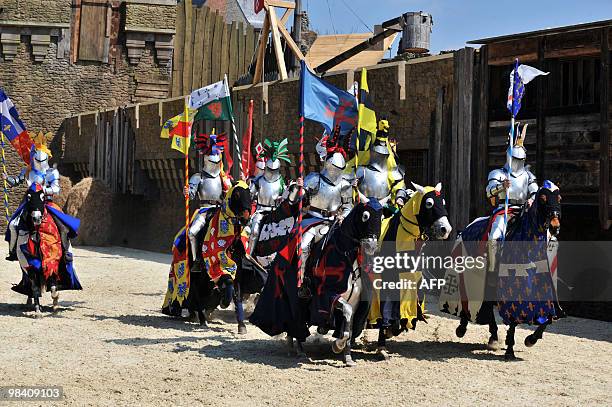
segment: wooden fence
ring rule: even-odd
[[[193,90],[221,80],[226,73],[231,87],[241,75],[246,73],[255,53],[257,40],[255,31],[251,25],[246,26],[241,22],[226,23],[221,15],[205,6],[199,7],[193,7],[191,0],[185,0],[177,5],[176,32],[174,43],[174,49],[172,91],[172,97],[189,94]]]
[[[123,107],[116,110],[96,113],[96,124],[89,148],[89,176],[102,180],[109,186],[112,192],[125,194],[133,192],[133,185],[135,140],[129,117]]]

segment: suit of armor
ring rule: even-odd
[[[388,167],[388,160],[391,153],[387,144],[388,122],[382,119],[379,124],[379,130],[376,137],[370,148],[370,158],[368,164],[357,167],[356,176],[358,180],[358,189],[363,199],[368,198],[376,198],[383,206],[397,204],[401,206],[408,200],[408,194],[404,180],[404,172],[402,168],[396,165],[393,169]]]
[[[193,175],[189,181],[189,196],[191,200],[199,199],[200,205],[200,211],[195,216],[189,228],[189,238],[191,246],[192,257],[195,262],[198,256],[198,235],[202,230],[206,223],[207,217],[209,210],[221,204],[223,199],[224,188],[224,184],[221,173],[221,156],[217,154],[205,156],[203,166],[201,172]]]
[[[7,182],[10,187],[14,187],[24,183],[29,187],[34,184],[40,184],[45,194],[45,201],[52,202],[55,195],[60,193],[60,175],[57,169],[50,167],[48,162],[50,155],[45,148],[37,148],[32,151],[30,159],[31,167],[29,170],[24,169],[18,176],[6,176]],[[21,216],[15,216],[13,220],[9,223],[9,255],[8,260],[12,260],[16,259],[16,247],[18,234],[17,231]]]
[[[304,180],[305,197],[308,202],[307,215],[324,221],[307,229],[303,234],[301,243],[302,255],[301,261],[302,269],[302,275],[312,246],[326,235],[331,225],[336,219],[340,221],[351,211],[353,205],[352,198],[352,186],[350,180],[343,173],[345,166],[345,159],[341,153],[335,152],[328,157],[321,172],[310,173]]]
[[[508,204],[510,208],[519,209],[536,194],[538,187],[536,177],[525,167],[526,151],[523,145],[527,125],[524,126],[522,134],[517,138],[516,143],[512,149],[509,148],[507,152],[507,162],[504,167],[494,170],[489,173],[486,191],[487,196],[495,207],[494,212],[498,212],[502,208],[504,208],[506,195],[508,195]],[[505,227],[504,216],[496,216],[492,225],[489,237],[489,241],[500,240],[505,232]],[[507,190],[504,184],[509,183]]]
[[[249,252],[253,254],[261,228],[261,221],[266,214],[274,209],[277,205],[286,188],[285,182],[280,173],[280,161],[276,159],[274,160],[267,160],[265,167],[264,173],[254,178],[250,185],[251,196],[256,205],[255,212],[251,218],[249,242]]]
[[[503,166],[505,167],[491,171],[488,176],[488,184],[486,188],[487,197],[495,204],[495,211],[504,208],[506,195],[508,193],[508,199],[509,207],[519,209],[536,193],[538,188],[536,177],[527,168],[519,172],[512,172],[508,165]],[[489,237],[490,240],[499,240],[503,236],[504,230],[504,216],[497,216],[493,223]],[[504,181],[508,180],[511,183],[507,191],[504,187]]]

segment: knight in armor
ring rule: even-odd
[[[3,177],[11,188],[22,184],[26,184],[28,188],[34,184],[40,185],[45,195],[45,200],[48,204],[53,201],[54,196],[60,193],[60,175],[56,167],[51,167],[48,162],[52,155],[46,144],[45,136],[40,133],[34,140],[30,153],[30,165],[22,170],[18,176],[9,176],[3,173]],[[21,209],[18,209],[16,213],[12,216],[7,233],[7,239],[9,242],[9,254],[6,260],[13,261],[17,260],[16,248],[18,235],[17,232],[21,218]]]
[[[291,162],[288,153],[288,141],[286,138],[278,142],[273,142],[268,139],[264,140],[264,155],[265,163],[263,173],[255,177],[250,184],[250,189],[252,198],[256,205],[254,214],[251,218],[248,249],[250,254],[254,253],[261,227],[261,222],[264,216],[275,208],[279,203],[286,188],[286,184],[281,174],[281,161]]]
[[[303,276],[309,254],[313,245],[325,236],[334,222],[340,222],[346,217],[353,207],[353,190],[350,176],[344,173],[346,165],[346,155],[344,149],[338,145],[339,129],[337,127],[333,138],[323,137],[318,144],[317,149],[323,162],[323,169],[319,172],[311,172],[303,180],[304,195],[306,212],[304,216],[305,227],[301,243],[302,254],[301,261],[301,275]]]
[[[210,209],[218,207],[223,201],[225,191],[229,189],[230,183],[222,171],[222,161],[223,143],[225,140],[225,134],[217,135],[213,134],[207,135],[198,135],[197,148],[203,160],[201,171],[190,177],[188,192],[190,200],[198,200],[200,205],[200,210],[195,215],[189,228],[189,237],[192,257],[195,262],[201,251],[198,248],[198,236],[203,229],[206,223],[208,215],[212,212]]]
[[[526,153],[524,143],[527,125],[525,124],[520,135],[516,139],[513,147],[508,149],[506,154],[507,162],[502,168],[491,171],[488,176],[488,184],[486,188],[486,193],[494,207],[492,226],[488,238],[490,242],[502,239],[505,232],[505,227],[506,223],[504,220],[505,204],[506,194],[508,197],[508,219],[521,210],[525,203],[531,204],[534,195],[537,193],[538,187],[535,175],[531,173],[525,165]]]
[[[407,201],[409,197],[409,192],[406,188],[404,180],[405,171],[397,164],[396,157],[389,139],[389,122],[385,119],[381,119],[378,124],[378,129],[375,139],[370,143],[369,152],[369,160],[367,164],[358,166],[356,173],[357,183],[360,197],[363,201],[372,198],[377,199],[383,207],[402,207]]]

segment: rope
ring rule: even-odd
[[[8,187],[7,180],[3,178],[3,198],[5,213],[5,218],[8,226],[10,218],[9,212],[8,191]],[[6,170],[5,147],[5,138],[4,134],[0,131],[0,138],[1,160],[3,174],[7,174]]]
[[[342,2],[349,10],[364,26],[367,30],[373,33],[374,33],[372,29],[362,20],[359,16],[345,1],[346,0],[341,0]]]

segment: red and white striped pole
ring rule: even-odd
[[[302,226],[302,212],[303,202],[302,198],[303,192],[303,188],[300,188],[298,208],[298,228],[297,245],[298,267],[298,287],[301,287],[303,280],[302,267],[302,252],[301,243],[303,231]],[[299,173],[299,177],[303,179],[304,169],[304,117],[303,114],[300,118],[299,141],[300,158]]]

